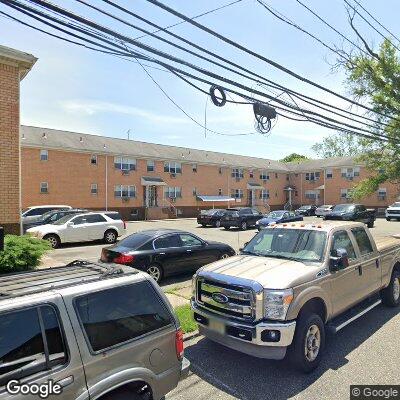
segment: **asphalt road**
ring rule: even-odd
[[[350,399],[350,384],[400,384],[400,309],[389,309],[381,305],[335,335],[328,337],[325,356],[321,365],[316,371],[308,375],[301,374],[294,370],[288,361],[272,361],[254,358],[223,347],[201,337],[186,342],[185,356],[191,361],[191,372],[188,378],[180,383],[178,387],[167,396],[167,400],[193,399],[206,400],[239,398],[240,399],[271,399],[282,400],[290,398],[313,400]],[[236,251],[257,232],[255,230],[241,231],[198,227],[195,220],[176,220],[172,221],[138,222],[128,224],[128,234],[145,229],[168,227],[190,231],[207,240],[217,240],[230,244]],[[97,260],[104,244],[94,244],[67,245],[50,253],[50,260],[57,264],[64,263],[79,258]],[[400,233],[400,223],[378,219],[371,233],[376,237]],[[164,282],[163,286],[187,286],[192,276],[181,276]],[[308,221],[321,222],[315,218],[307,218]]]
[[[288,360],[273,361],[254,358],[226,348],[201,337],[196,338],[186,343],[185,355],[191,362],[191,373],[188,378],[180,383],[178,387],[167,396],[167,400],[200,399],[230,399],[235,398],[253,400],[284,400],[289,398],[311,400],[319,400],[350,399],[350,384],[400,384],[400,339],[400,320],[399,309],[391,309],[380,306],[335,335],[328,337],[325,356],[319,368],[308,376],[293,369]]]

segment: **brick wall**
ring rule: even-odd
[[[19,233],[19,85],[20,79],[18,67],[4,64],[0,62],[0,225],[5,227],[6,233]]]

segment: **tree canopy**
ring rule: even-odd
[[[303,155],[295,153],[292,153],[280,160],[282,162],[301,162],[309,159],[309,158]]]

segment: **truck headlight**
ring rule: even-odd
[[[293,289],[277,290],[268,290],[268,289],[264,291],[264,305],[265,309],[264,312],[264,317],[268,319],[279,320],[285,320],[287,313],[289,307],[293,300]]]

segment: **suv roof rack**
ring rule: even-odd
[[[74,260],[64,266],[26,272],[13,273],[0,276],[0,300],[57,289],[73,286],[84,283],[92,282],[117,277],[123,274],[129,275],[139,273],[135,270],[127,272],[121,266],[92,262],[84,260]]]

